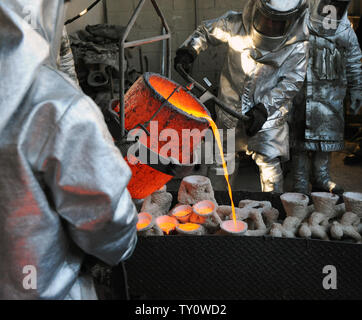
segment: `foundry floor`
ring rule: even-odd
[[[362,192],[362,164],[352,166],[348,166],[344,164],[343,160],[346,155],[346,152],[337,152],[332,155],[331,171],[331,176],[334,182],[341,185],[344,189],[346,191]],[[258,173],[258,169],[254,163],[250,160],[242,162],[235,185],[233,188],[234,191],[247,191],[256,192],[261,191]],[[285,187],[284,185],[285,192],[292,191],[291,173],[287,170],[285,181]],[[174,180],[168,184],[168,189],[171,191],[177,191],[180,181]]]

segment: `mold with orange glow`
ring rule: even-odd
[[[172,213],[172,216],[182,223],[185,223],[189,221],[190,214],[192,213],[192,207],[188,205],[182,205],[173,209],[171,213]]]
[[[200,227],[200,225],[199,224],[191,223],[187,223],[185,224],[181,224],[177,227],[180,229],[184,231],[194,231],[199,229]]]
[[[153,226],[152,222],[153,218],[152,215],[146,212],[142,212],[138,214],[138,221],[136,227],[138,232],[139,231],[145,231],[145,230],[150,228]]]
[[[180,211],[173,214],[175,217],[184,217],[190,214],[190,212],[188,211]]]
[[[138,222],[137,225],[137,230],[139,231],[147,227],[150,223],[150,221],[147,221],[143,222]]]
[[[208,200],[204,200],[204,201],[199,202],[194,205],[193,208],[194,213],[201,216],[209,216],[213,214],[215,210],[216,206],[215,205],[212,201]]]
[[[201,208],[197,209],[197,213],[201,215],[205,215],[209,214],[213,212],[213,208],[209,207],[203,207],[205,208]]]
[[[168,236],[170,233],[170,232],[175,230],[176,229],[176,225],[172,223],[166,223],[168,222],[159,224],[159,226],[163,232],[165,232]]]
[[[161,216],[156,219],[156,222],[158,226],[164,233],[168,235],[173,231],[174,231],[179,224],[179,223],[176,218],[169,216]]]
[[[206,234],[206,230],[200,224],[192,223],[186,223],[184,224],[180,224],[176,229],[179,234],[184,235],[191,235],[189,236],[196,235],[200,235],[198,236],[204,235]]]
[[[248,225],[243,221],[237,220],[236,223],[233,221],[231,220],[227,220],[229,221],[224,221],[221,225],[221,229],[227,233],[229,234],[236,235],[241,235],[246,233],[248,229]]]
[[[207,220],[207,218],[206,217],[202,217],[194,213],[193,212],[190,216],[190,219],[189,219],[191,223],[202,224],[204,224]]]

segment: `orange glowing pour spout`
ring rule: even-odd
[[[213,120],[208,114],[204,108],[204,107],[199,104],[195,104],[195,100],[191,101],[189,94],[183,90],[181,90],[172,95],[170,94],[173,92],[174,88],[167,86],[164,81],[157,81],[157,79],[150,79],[150,82],[155,89],[164,97],[169,97],[168,101],[176,107],[193,116],[206,119],[209,123],[212,130],[218,146],[221,157],[225,178],[228,186],[228,190],[232,208],[232,218],[236,227],[236,221],[235,206],[233,200],[232,191],[231,186],[229,180],[229,176],[225,159],[222,146],[220,134],[218,130],[217,126]]]

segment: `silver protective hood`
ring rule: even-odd
[[[49,63],[54,67],[56,67],[56,63],[59,53],[64,21],[64,0],[9,0],[2,1],[14,12],[18,14],[22,18],[48,43],[50,48]]]
[[[269,1],[263,0],[257,0],[252,10],[252,17],[251,34],[255,47],[261,50],[272,51],[281,46],[287,39],[289,33],[297,22],[301,14],[306,8],[306,3],[304,0],[294,1],[288,5],[284,2],[285,11],[280,8],[275,8]]]
[[[263,52],[270,52],[277,51],[282,47],[292,45],[298,42],[306,41],[308,32],[306,28],[304,16],[306,16],[307,8],[307,4],[306,0],[301,0],[298,7],[288,11],[277,11],[264,4],[264,1],[259,0],[257,1],[248,1],[243,11],[243,20],[247,33],[252,37],[255,47]],[[272,37],[261,34],[254,26],[254,20],[257,10],[262,11],[266,16],[268,13],[271,19],[289,19],[289,26],[285,35],[277,37]],[[303,33],[299,31],[303,29]]]
[[[0,121],[0,135],[5,126],[27,93],[40,65],[49,57],[49,45],[42,37],[31,30],[31,26],[24,19],[20,14],[24,11],[16,0],[1,0],[0,5],[0,71],[2,75],[6,76],[6,81],[2,81],[0,88],[0,110],[1,114]],[[13,12],[14,6],[19,10]]]
[[[298,16],[295,16],[295,20],[291,26],[287,34],[283,37],[283,41],[279,43],[277,39],[276,41],[280,44],[275,47],[265,50],[256,48],[256,51],[251,51],[251,55],[257,62],[270,64],[279,67],[287,60],[291,52],[298,43],[302,43],[308,40],[309,32],[306,21],[309,12],[307,6],[307,0],[302,0],[302,2]],[[242,14],[245,31],[252,39],[255,34],[253,26],[253,16],[255,12],[257,4],[254,0],[249,0],[245,6]]]
[[[137,241],[136,226],[138,213],[126,188],[132,173],[118,150],[115,146],[99,108],[72,84],[54,67],[62,29],[63,0],[40,0],[34,1],[0,0],[0,70],[1,74],[0,97],[0,299],[87,299],[95,297],[92,282],[81,275],[81,267],[85,253],[94,256],[111,265],[115,265],[131,256]]]

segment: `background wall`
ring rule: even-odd
[[[194,30],[201,21],[218,17],[230,10],[241,10],[247,0],[158,0],[158,4],[163,12],[172,31],[172,56],[174,57],[176,50],[183,42]],[[218,75],[224,60],[224,48],[216,48],[218,49],[201,54],[195,64],[193,72],[196,79],[200,80],[206,75],[212,83],[217,84],[218,80]],[[128,40],[135,40],[161,34],[162,30],[159,20],[151,5],[151,1],[147,1]],[[140,0],[107,0],[108,24],[126,25]],[[82,28],[83,30],[87,24],[96,24],[104,22],[104,14],[102,1],[90,13],[67,26],[69,34]],[[149,71],[160,72],[161,68],[161,60],[162,44],[158,43],[142,47],[143,54],[147,56],[150,67]],[[94,0],[72,0],[69,6],[66,18],[70,18],[76,15],[91,4]],[[350,14],[355,15],[362,15],[362,0],[354,0],[351,6]],[[181,81],[175,71],[173,71],[173,78],[177,81]],[[138,64],[138,53],[135,52],[134,64]]]
[[[241,10],[246,0],[157,0],[158,3],[172,31],[172,57],[174,57],[176,49],[178,48],[203,20],[210,19],[218,17],[229,10]],[[130,40],[142,39],[161,34],[162,31],[161,24],[152,6],[151,1],[147,1],[129,37]],[[195,64],[193,72],[198,80],[202,79],[206,75],[212,83],[217,83],[218,75],[222,65],[224,56],[224,51],[222,47],[212,52],[202,53]],[[140,0],[107,0],[108,24],[126,25]],[[104,22],[103,15],[103,6],[100,2],[90,13],[67,26],[69,33],[82,29],[89,24],[96,24]],[[149,59],[149,71],[156,72],[160,72],[161,68],[161,61],[162,43],[158,43],[142,47],[143,53]],[[93,2],[90,0],[73,0],[68,7],[67,18],[68,19],[76,15]],[[181,80],[173,69],[172,77],[177,81]],[[135,51],[134,65],[138,65],[138,53]]]

